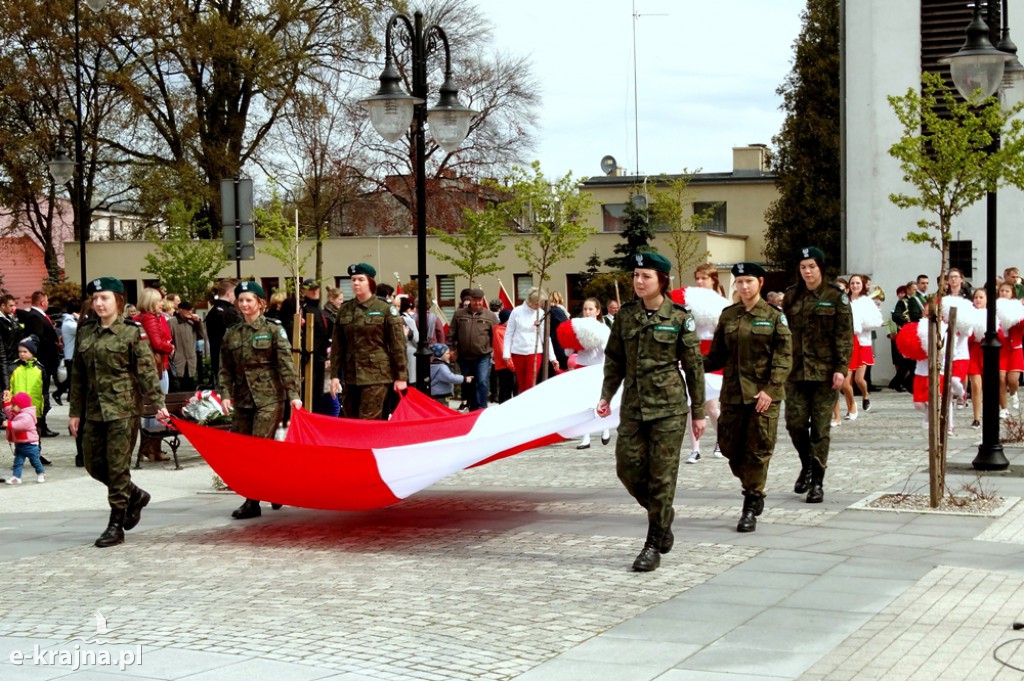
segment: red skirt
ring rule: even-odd
[[[873,366],[875,362],[872,345],[863,345],[859,345],[859,366]]]
[[[712,340],[708,339],[709,340],[700,340],[700,351],[702,355],[707,355],[710,351],[712,343]],[[722,375],[723,370],[720,370],[712,372],[707,372],[716,375]]]
[[[952,377],[960,379],[961,385],[966,386],[968,373],[971,360],[967,359],[960,359],[956,360],[953,360],[952,369]]]
[[[929,381],[927,376],[915,374],[913,388],[913,401],[916,403],[925,403],[928,401]],[[940,395],[944,387],[944,376],[939,376],[939,385]]]
[[[861,346],[855,334],[853,340],[853,348],[849,365],[849,369],[852,371],[860,367]]]
[[[1000,351],[1000,371],[1007,372],[1020,372],[1024,371],[1024,353],[1020,347],[1014,347],[1008,343],[1003,345]]]
[[[969,361],[968,376],[983,375],[983,350],[981,344],[971,339],[969,346],[969,351],[970,357]]]

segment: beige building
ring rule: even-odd
[[[764,212],[777,196],[773,175],[768,172],[768,150],[762,144],[733,149],[733,171],[696,174],[691,183],[697,212],[715,204],[715,218],[698,233],[698,252],[709,252],[709,261],[719,265],[723,286],[730,286],[729,269],[737,261],[763,261]],[[621,215],[631,190],[654,178],[611,175],[589,178],[580,188],[593,196],[593,209],[586,219],[596,232],[574,257],[554,264],[545,287],[565,293],[572,305],[571,291],[576,277],[587,269],[587,260],[596,252],[601,261],[614,255],[614,246],[621,242]],[[348,293],[347,265],[356,262],[368,262],[378,270],[377,283],[409,282],[416,273],[416,237],[401,235],[331,238],[325,242],[323,283],[337,285]],[[137,241],[90,242],[87,247],[89,276],[114,275],[125,281],[129,300],[134,300],[136,292],[153,281],[152,275],[141,270],[152,243]],[[535,281],[515,252],[515,241],[532,237],[518,234],[505,237],[506,246],[499,259],[503,275],[488,275],[477,281],[489,298],[498,296],[499,281],[518,302]],[[446,312],[454,312],[459,290],[469,286],[468,280],[455,274],[451,266],[428,254],[427,269],[439,303]],[[241,277],[256,277],[268,292],[284,284],[289,274],[278,260],[262,253],[257,240],[257,259],[241,262]],[[78,244],[65,243],[65,253],[70,262],[78,262]],[[692,284],[692,272],[676,273],[676,285]],[[660,233],[653,244],[664,254],[672,251]],[[435,237],[427,237],[429,251],[446,249]],[[236,266],[233,260],[220,272],[223,277],[235,276]],[[75,281],[77,272],[73,267],[68,277]],[[305,278],[315,275],[311,269],[302,273]]]

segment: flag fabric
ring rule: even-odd
[[[602,420],[594,414],[603,379],[603,366],[597,365],[562,374],[502,404],[467,414],[454,413],[441,405],[426,405],[426,396],[415,396],[407,409],[419,410],[422,414],[404,415],[387,422],[331,418],[295,410],[285,442],[231,433],[176,419],[172,422],[231,489],[244,497],[292,506],[328,510],[365,510],[392,505],[456,472],[535,448],[618,426],[619,394],[612,401],[612,415]],[[280,475],[280,461],[299,460],[316,475],[292,476]]]
[[[511,310],[515,307],[514,302],[499,279],[499,298],[504,309]]]

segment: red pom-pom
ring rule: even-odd
[[[672,301],[680,305],[686,305],[685,291],[686,291],[685,287],[683,287],[670,291],[669,295]]]
[[[565,322],[557,326],[556,333],[558,341],[562,348],[568,350],[581,350],[583,347],[577,337],[575,331],[571,322]]]
[[[924,360],[928,358],[927,352],[920,339],[918,332],[919,322],[914,322],[903,325],[897,334],[896,339],[897,350],[906,358],[917,361]]]

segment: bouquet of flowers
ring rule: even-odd
[[[196,392],[182,408],[182,414],[186,418],[202,425],[210,425],[227,420],[231,413],[225,409],[218,394],[211,390],[202,390]]]

